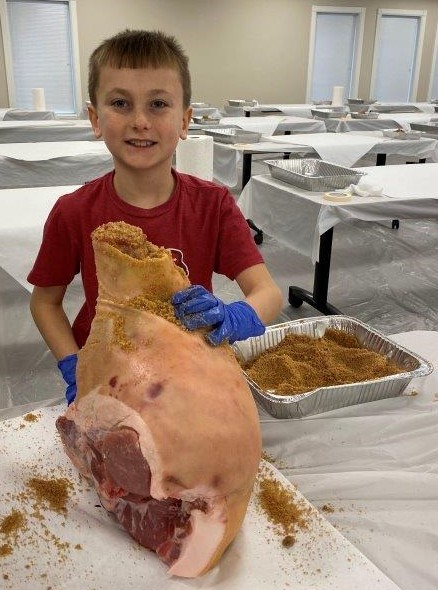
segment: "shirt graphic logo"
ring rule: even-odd
[[[189,270],[184,260],[183,253],[181,250],[172,248],[168,248],[171,252],[174,263],[183,269],[187,275],[188,277],[189,275]]]

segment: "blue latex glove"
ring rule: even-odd
[[[215,328],[206,335],[206,339],[213,345],[217,345],[226,339],[230,344],[238,340],[243,340],[251,336],[257,336],[265,333],[265,328],[254,309],[245,302],[241,301],[225,304],[202,286],[196,285],[175,293],[172,300],[177,318],[190,330],[206,327]]]
[[[67,387],[65,395],[69,406],[74,400],[76,396],[77,391],[76,384],[76,375],[77,355],[73,354],[62,358],[57,364],[58,367],[61,372],[62,376],[67,383]]]

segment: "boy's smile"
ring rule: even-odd
[[[116,175],[147,173],[148,178],[169,178],[172,158],[179,139],[186,137],[192,109],[184,109],[182,85],[177,70],[169,67],[132,69],[128,68],[115,68],[106,66],[101,69],[97,94],[97,106],[90,106],[89,113],[95,135],[103,138],[114,159]]]

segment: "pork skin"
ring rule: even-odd
[[[139,229],[118,221],[97,228],[92,235],[99,287],[99,296],[89,338],[78,355],[76,400],[56,422],[67,454],[82,474],[93,482],[102,504],[140,544],[154,551],[169,567],[170,575],[197,577],[211,569],[237,534],[244,518],[260,460],[261,442],[258,414],[251,393],[229,346],[213,347],[206,343],[202,332],[187,332],[175,317],[170,299],[173,293],[189,285],[186,273],[175,264],[169,251],[149,243]]]

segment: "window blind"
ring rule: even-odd
[[[314,61],[311,94],[311,100],[326,100],[331,98],[333,86],[344,86],[346,95],[351,97],[351,90],[353,82],[353,68],[355,57],[357,21],[357,14],[337,13],[318,13],[316,23]]]
[[[16,102],[17,108],[32,108],[32,88],[44,88],[45,94],[46,108],[60,114],[72,114],[76,112],[71,44],[71,34],[69,6],[67,1],[51,0],[7,0],[8,15],[11,40]]]
[[[374,92],[375,98],[381,101],[401,101],[406,102],[411,99],[411,89],[413,80],[417,48],[419,37],[420,18],[412,16],[405,16],[383,15],[381,19],[380,32],[378,43],[378,61]]]

